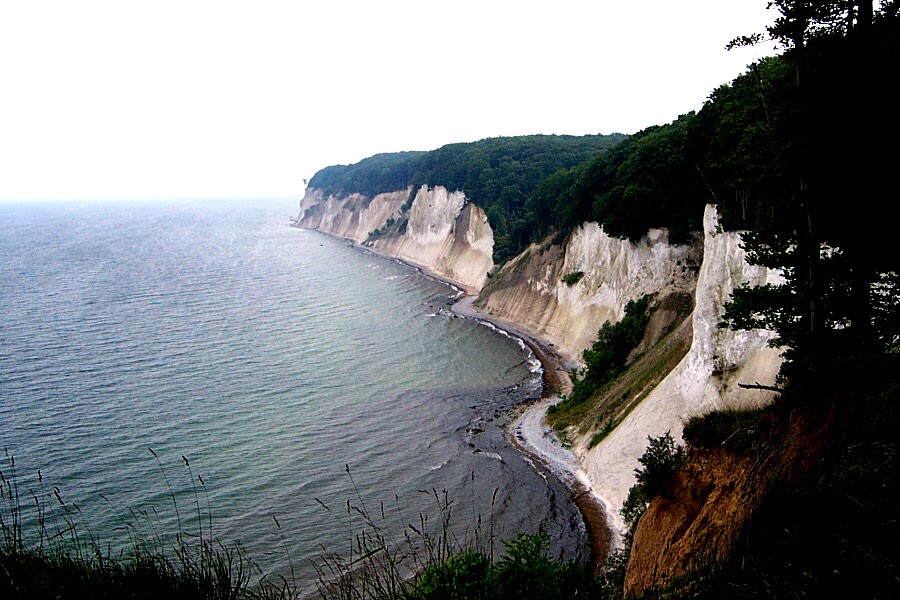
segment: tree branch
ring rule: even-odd
[[[753,384],[747,384],[739,383],[738,386],[744,389],[754,389],[759,390],[770,391],[779,393],[783,393],[785,390],[779,387],[763,385],[757,382]]]

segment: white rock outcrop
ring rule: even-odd
[[[692,292],[695,274],[687,267],[690,260],[697,260],[695,247],[669,244],[665,230],[653,229],[637,244],[610,236],[596,223],[585,223],[574,231],[564,249],[559,246],[542,247],[535,245],[505,266],[479,298],[477,305],[494,317],[513,323],[539,337],[549,340],[571,361],[578,362],[583,350],[591,345],[601,325],[608,321],[617,321],[623,317],[626,304],[645,295],[663,292]],[[562,280],[566,274],[583,272],[582,279],[570,286]]]
[[[746,282],[755,285],[781,282],[780,274],[765,268],[747,265],[737,232],[721,232],[715,207],[711,205],[705,209],[703,260],[697,281],[693,317],[693,341],[688,353],[677,366],[608,436],[592,449],[576,448],[582,467],[589,477],[594,491],[608,507],[613,524],[621,533],[626,529],[619,512],[634,481],[634,469],[639,466],[638,458],[645,450],[649,437],[657,437],[669,431],[680,441],[684,422],[688,417],[720,408],[763,404],[771,399],[771,393],[738,388],[737,382],[773,384],[781,363],[779,352],[766,345],[773,333],[763,330],[737,332],[717,327],[724,313],[724,306],[735,288]]]
[[[359,243],[365,241],[373,231],[382,227],[390,218],[399,219],[401,208],[407,197],[408,192],[404,190],[380,194],[371,199],[358,193],[340,198],[329,196],[325,197],[320,189],[309,188],[301,201],[299,215],[295,221],[297,225],[352,239]]]
[[[417,192],[409,211],[408,221],[405,232],[400,236],[374,239],[371,246],[381,252],[392,255],[422,266],[440,276],[455,281],[471,291],[480,292],[493,266],[493,231],[483,210],[467,201],[462,191],[451,192],[440,186],[433,188],[422,186]]]
[[[398,220],[401,216],[401,208],[408,198],[409,190],[402,190],[378,195],[371,199],[360,194],[351,194],[345,197],[325,196],[320,189],[309,188],[300,204],[300,213],[295,221],[297,225],[352,239],[368,245],[377,251],[409,261],[439,276],[453,281],[473,292],[480,292],[493,266],[493,232],[482,209],[468,202],[462,192],[451,192],[440,186],[433,188],[422,186],[417,192],[409,211],[406,229],[401,235],[379,237],[366,242],[373,232],[384,227],[390,219]]]

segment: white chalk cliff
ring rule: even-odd
[[[405,259],[480,294],[475,305],[493,317],[554,345],[565,358],[577,363],[583,349],[589,347],[603,322],[622,319],[626,303],[648,294],[694,294],[693,335],[690,350],[677,365],[603,441],[588,450],[591,431],[574,438],[574,451],[596,494],[604,501],[616,530],[625,530],[619,511],[634,480],[634,471],[650,437],[670,432],[680,439],[684,418],[718,408],[768,402],[767,393],[738,388],[737,382],[773,383],[781,362],[777,351],[766,346],[771,334],[765,331],[735,332],[717,327],[732,291],[743,283],[759,284],[780,282],[779,274],[746,264],[738,233],[721,231],[715,206],[705,208],[702,244],[671,245],[664,230],[652,230],[637,243],[608,236],[597,223],[584,223],[565,242],[534,244],[487,280],[492,268],[493,233],[483,210],[467,201],[463,193],[422,186],[408,212],[406,226],[386,235],[369,236],[392,220],[402,219],[401,208],[409,193],[408,189],[368,198],[358,195],[338,199],[311,188],[303,199],[296,224],[363,242],[383,253]],[[565,275],[582,271],[582,279],[570,286],[562,280]]]
[[[704,216],[704,254],[696,286],[695,305],[692,317],[693,339],[689,352],[658,386],[604,439],[590,450],[586,450],[588,439],[580,439],[574,449],[598,496],[603,499],[618,530],[624,532],[625,526],[618,512],[634,482],[634,469],[639,466],[638,459],[647,446],[647,438],[660,436],[669,431],[680,442],[684,419],[720,408],[763,404],[771,399],[771,393],[739,388],[737,382],[773,384],[781,363],[779,351],[766,346],[773,333],[763,330],[737,332],[718,327],[724,313],[724,306],[735,288],[746,282],[755,285],[781,282],[780,275],[765,268],[747,265],[738,233],[721,231],[715,206],[707,206]]]
[[[308,188],[300,204],[300,211],[295,223],[300,226],[355,240],[358,244],[364,242],[372,232],[382,227],[391,218],[399,218],[402,206],[406,199],[408,192],[403,190],[378,195],[371,199],[358,193],[340,198],[325,196],[320,189]]]
[[[611,237],[596,223],[585,223],[575,230],[566,245],[534,245],[504,267],[487,286],[475,305],[494,317],[513,323],[536,336],[549,341],[571,361],[578,362],[583,350],[591,345],[602,323],[622,319],[627,302],[651,293],[693,292],[694,274],[688,264],[698,259],[698,249],[690,246],[669,244],[665,230],[653,229],[637,243]],[[582,279],[570,286],[563,281],[564,275],[583,272]]]
[[[375,231],[385,227],[389,220],[401,218],[401,209],[409,194],[409,190],[380,194],[371,199],[356,193],[343,198],[325,197],[319,189],[308,189],[302,201],[296,223],[301,226],[348,238],[367,245],[380,252],[411,262],[439,276],[456,282],[470,291],[478,292],[482,288],[493,265],[493,232],[482,209],[468,202],[462,192],[451,192],[440,186],[433,188],[422,186],[417,192],[408,213],[408,220],[403,234],[370,238]]]

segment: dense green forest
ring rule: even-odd
[[[412,183],[413,176],[418,172],[419,167],[426,152],[420,151],[407,151],[409,152],[385,153],[367,158],[353,165],[337,165],[327,167],[317,172],[308,183],[310,187],[320,189],[326,194],[342,197],[352,193],[359,193],[372,197],[378,194],[404,189]]]
[[[609,135],[566,136],[544,135],[492,138],[469,143],[450,144],[429,152],[408,152],[376,155],[349,166],[332,166],[317,172],[309,182],[310,186],[338,196],[356,192],[371,196],[412,186],[414,190],[423,185],[444,187],[465,192],[468,199],[483,208],[487,214],[495,234],[495,260],[502,262],[518,253],[531,240],[520,236],[526,203],[539,184],[549,176],[563,169],[570,168],[594,157],[628,137],[617,133]]]

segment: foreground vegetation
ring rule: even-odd
[[[0,471],[3,501],[0,505],[0,597],[6,599],[163,598],[275,600],[300,598],[300,584],[308,589],[311,583],[264,575],[239,546],[226,546],[209,537],[211,526],[197,504],[196,522],[178,521],[184,528],[171,539],[158,530],[144,536],[134,521],[150,518],[141,511],[130,511],[131,519],[122,524],[131,539],[130,549],[114,551],[97,535],[84,532],[78,521],[79,509],[65,502],[58,487],[48,492],[39,473],[35,488],[22,497],[14,458],[7,455]],[[502,544],[503,550],[497,553],[490,535],[481,536],[480,518],[472,539],[458,541],[451,527],[453,501],[434,490],[435,515],[421,516],[419,524],[409,525],[402,535],[387,531],[376,515],[369,514],[362,499],[347,503],[347,512],[360,517],[366,525],[351,541],[352,550],[348,556],[324,551],[316,564],[318,596],[329,599],[374,598],[392,599],[547,598],[597,597],[607,591],[582,563],[549,559],[549,537],[546,533],[522,534]],[[172,495],[173,509],[178,510]]]
[[[200,496],[205,496],[205,481],[198,475],[193,485],[193,507],[180,511],[168,477],[154,451],[150,450],[161,470],[178,524],[177,531],[162,531],[158,526],[159,514],[155,506],[150,511],[129,509],[118,527],[129,541],[127,545],[114,549],[111,542],[114,532],[93,532],[80,521],[81,511],[77,504],[65,501],[59,487],[50,487],[39,470],[34,478],[22,478],[17,471],[15,459],[5,450],[0,472],[0,599],[156,598],[251,599],[290,599],[298,596],[287,578],[268,578],[238,545],[225,546],[212,536],[212,518],[210,510],[203,511]],[[182,457],[183,464],[192,481],[194,476],[187,458]]]

